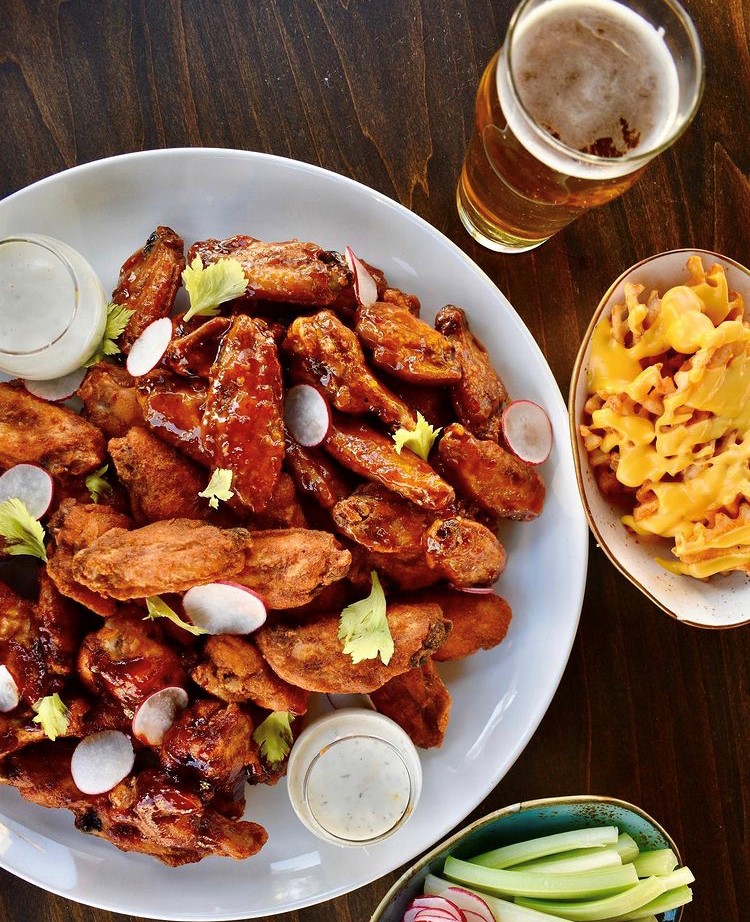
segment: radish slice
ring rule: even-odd
[[[138,338],[132,344],[126,363],[127,370],[131,376],[136,377],[142,376],[153,369],[161,359],[166,351],[171,341],[173,330],[171,318],[165,317],[155,321],[145,328]]]
[[[23,380],[24,385],[27,391],[38,398],[53,402],[65,400],[73,396],[81,385],[88,371],[87,367],[81,367],[61,377],[45,380]]]
[[[327,402],[320,392],[313,386],[305,384],[292,386],[288,391],[284,406],[284,413],[285,423],[293,438],[301,445],[305,447],[312,447],[321,443],[328,432],[331,422],[330,410]]]
[[[41,518],[48,509],[52,500],[54,488],[54,482],[48,472],[36,465],[26,463],[15,465],[0,476],[0,502],[13,498],[19,499],[26,507],[31,516],[37,519]]]
[[[453,915],[438,909],[419,908],[414,918],[415,922],[458,922],[459,917]],[[462,913],[461,922],[465,922],[465,918]]]
[[[450,583],[449,586],[452,590],[469,594],[486,595],[494,593],[494,587],[460,587]]]
[[[462,910],[454,903],[441,895],[422,895],[412,901],[409,907],[422,911],[429,911],[438,914],[440,914],[457,922],[465,922],[464,916]]]
[[[409,908],[406,912],[403,918],[402,922],[415,922],[416,917],[417,913],[421,911],[419,908]]]
[[[0,664],[0,713],[6,713],[13,710],[19,704],[19,692],[15,681],[6,666]]]
[[[267,612],[263,600],[251,590],[238,584],[229,582],[217,582],[190,588],[183,597],[183,608],[187,616],[194,625],[203,629],[210,634],[248,634],[256,630],[265,623]]]
[[[144,700],[136,711],[132,723],[133,735],[142,742],[152,746],[157,746],[161,744],[167,731],[171,727],[179,713],[187,707],[189,698],[187,693],[182,687],[172,686],[161,689]]]
[[[360,304],[366,308],[377,302],[377,286],[375,281],[363,262],[356,256],[350,246],[346,246],[345,257],[348,265],[354,276],[355,293]]]
[[[130,738],[124,732],[113,730],[106,730],[89,735],[81,740],[73,752],[70,769],[73,780],[79,790],[84,794],[95,795],[104,793],[112,789],[129,774],[134,764],[135,756]]]
[[[460,887],[452,886],[443,891],[441,895],[455,905],[465,913],[471,913],[478,918],[469,920],[469,922],[495,922],[495,918],[490,908],[487,904],[480,896],[469,890]]]
[[[553,434],[550,419],[543,408],[529,400],[517,400],[510,403],[503,412],[501,420],[504,438],[511,451],[524,461],[533,465],[542,464],[548,457],[552,447]]]

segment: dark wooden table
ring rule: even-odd
[[[640,258],[674,247],[700,245],[750,263],[750,6],[746,0],[684,0],[704,41],[708,80],[702,107],[689,132],[622,199],[583,218],[531,255],[502,256],[480,249],[461,228],[454,205],[455,185],[472,119],[474,89],[482,69],[502,39],[514,0],[74,0],[3,0],[0,16],[0,194],[4,195],[67,167],[123,152],[170,146],[221,146],[265,151],[318,164],[370,185],[413,209],[463,247],[508,296],[544,350],[564,395],[577,349],[593,309],[613,278]],[[694,903],[684,914],[692,922],[747,920],[750,903],[750,627],[714,633],[684,627],[660,612],[615,571],[592,541],[588,585],[580,631],[561,686],[541,726],[520,759],[474,815],[523,799],[582,792],[609,794],[638,804],[669,828],[697,878]],[[0,871],[0,918],[9,922],[116,919],[114,914],[73,905]],[[343,898],[282,917],[300,922],[365,922],[399,872]]]

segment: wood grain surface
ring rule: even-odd
[[[684,0],[706,47],[707,81],[702,107],[692,127],[621,200],[585,216],[534,253],[504,257],[481,249],[461,228],[454,205],[455,184],[471,125],[474,90],[482,69],[503,38],[513,0],[61,0],[3,0],[0,10],[0,194],[5,195],[67,167],[123,152],[170,146],[222,146],[264,151],[308,161],[355,178],[404,203],[454,240],[486,271],[513,303],[543,349],[564,394],[582,333],[602,293],[621,271],[644,256],[675,247],[702,246],[750,263],[750,6],[746,0]],[[696,876],[695,897],[684,922],[747,921],[750,902],[750,627],[716,633],[681,626],[660,612],[614,570],[592,541],[588,584],[580,631],[561,685],[542,724],[515,766],[473,815],[529,798],[588,792],[607,794],[637,803],[669,829]],[[0,871],[0,918],[6,922],[107,922],[117,915],[74,905]],[[328,904],[278,917],[291,922],[365,922],[399,872]]]

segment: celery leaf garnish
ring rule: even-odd
[[[98,503],[102,496],[112,493],[112,487],[104,477],[108,469],[108,463],[101,467],[85,478],[85,485],[94,503]]]
[[[441,432],[441,428],[436,429],[428,423],[421,413],[417,410],[417,423],[414,430],[410,430],[400,427],[393,435],[397,453],[400,454],[404,446],[410,449],[422,459],[427,460],[434,441]]]
[[[209,501],[209,506],[214,509],[218,509],[219,505],[219,501],[229,501],[235,494],[231,489],[233,473],[230,469],[217,468],[212,473],[206,489],[198,493],[199,497],[207,498]]]
[[[363,660],[380,658],[384,665],[388,664],[394,652],[394,644],[386,616],[386,599],[376,571],[372,570],[371,574],[372,588],[370,595],[366,598],[353,603],[344,608],[341,614],[338,637],[344,644],[343,653],[351,655],[353,664],[357,664]]]
[[[252,735],[254,740],[259,746],[261,756],[270,763],[274,764],[283,760],[289,752],[293,741],[293,736],[291,728],[291,722],[294,718],[290,711],[274,711],[255,729]]]
[[[47,737],[53,741],[59,736],[64,735],[68,729],[69,711],[57,692],[39,700],[31,706],[36,715],[33,719],[33,723],[38,723]]]
[[[107,317],[105,329],[102,340],[93,355],[84,363],[84,367],[89,367],[98,363],[105,356],[110,356],[120,353],[120,349],[116,342],[117,338],[123,333],[134,311],[114,302],[110,302],[107,307]]]
[[[183,318],[186,321],[197,315],[208,316],[215,316],[218,312],[219,305],[244,294],[247,288],[247,281],[241,264],[233,258],[225,258],[204,267],[200,256],[196,256],[191,263],[182,273],[182,279],[190,299],[190,307]]]
[[[38,521],[31,515],[23,502],[17,498],[10,498],[0,504],[0,536],[5,539],[5,550],[12,555],[25,555],[37,557],[46,563],[47,557],[44,542],[46,536],[44,529]]]
[[[196,636],[204,635],[208,632],[204,629],[185,621],[168,605],[158,596],[153,596],[146,599],[148,614],[143,620],[155,620],[159,618],[166,618],[171,621],[176,625]]]

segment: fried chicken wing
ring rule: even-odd
[[[342,465],[360,476],[379,483],[417,505],[433,510],[441,510],[448,506],[455,498],[454,490],[424,461],[408,449],[402,450],[401,455],[397,453],[393,441],[364,424],[341,416],[336,416],[323,443],[326,450]]]
[[[370,350],[373,363],[399,378],[421,384],[442,385],[454,383],[461,379],[461,368],[457,360],[454,346],[440,333],[411,313],[407,307],[385,302],[377,302],[369,306],[359,305],[356,316],[356,333]]]
[[[371,698],[376,710],[398,723],[416,745],[422,749],[442,746],[449,720],[451,707],[451,697],[432,661],[428,660],[420,666],[392,679],[382,687],[371,693]]]
[[[205,321],[196,329],[172,340],[163,358],[163,362],[175,372],[188,377],[198,377],[208,380],[211,368],[216,360],[224,336],[232,325],[232,318],[217,316]]]
[[[72,565],[73,577],[93,591],[112,599],[128,600],[174,592],[182,592],[194,586],[237,575],[242,571],[245,561],[244,547],[249,533],[243,529],[222,529],[193,520],[171,519],[150,524],[131,531],[116,528],[109,531],[86,548],[75,554]]]
[[[367,366],[361,346],[355,334],[330,311],[321,311],[311,316],[298,317],[290,327],[283,347],[291,359],[292,375],[295,381],[322,387],[335,407],[345,413],[359,415],[371,412],[388,426],[413,429],[416,424],[416,417],[413,411],[377,380]]]
[[[283,471],[281,471],[269,501],[264,511],[253,516],[252,525],[260,529],[279,528],[307,528],[307,522],[304,511],[299,501],[295,487],[295,483],[291,476]]]
[[[290,684],[312,691],[327,693],[370,693],[394,677],[421,665],[444,640],[449,627],[438,605],[395,602],[388,606],[387,617],[395,649],[387,666],[379,659],[364,660],[354,666],[350,656],[343,653],[342,642],[338,639],[339,615],[331,615],[294,627],[282,624],[265,624],[255,635],[257,645],[275,673]]]
[[[102,464],[105,456],[105,440],[100,430],[65,407],[38,398],[29,393],[19,380],[8,383],[0,383],[0,468],[6,469],[20,463],[36,464],[46,469],[53,477],[68,478],[89,473]]]
[[[433,522],[426,531],[422,539],[428,566],[439,572],[442,577],[457,587],[468,587],[492,584],[504,570],[506,563],[505,550],[495,535],[481,523],[457,516]]]
[[[308,529],[292,528],[252,532],[246,544],[246,557],[243,569],[232,578],[236,581],[261,595],[268,609],[289,609],[304,605],[326,586],[346,576],[351,562],[351,554],[339,545],[331,533]]]
[[[308,706],[308,693],[287,683],[274,674],[251,639],[232,635],[220,635],[208,638],[204,649],[203,660],[192,672],[192,679],[210,694],[226,702],[241,702],[250,701],[259,707],[272,711],[290,711],[297,715],[305,714]]]
[[[439,459],[446,476],[466,498],[478,504],[482,509],[505,518],[524,520],[533,519],[541,513],[545,495],[545,487],[541,478],[534,468],[511,454],[495,442],[477,439],[461,425],[453,424],[445,430],[439,444]]]
[[[454,346],[462,372],[461,380],[451,386],[451,396],[459,421],[477,438],[499,441],[501,409],[508,398],[506,388],[494,368],[485,347],[471,332],[464,310],[448,304],[436,315],[435,326]]]
[[[181,283],[181,274],[185,267],[183,240],[170,227],[160,226],[150,236],[144,246],[131,255],[122,266],[117,286],[111,298],[114,302],[134,311],[119,341],[122,351],[127,353],[135,340],[153,321],[171,315],[177,291]]]
[[[303,448],[286,432],[285,437],[285,462],[299,491],[314,500],[324,509],[331,509],[339,501],[349,494],[351,487],[340,470],[321,452],[314,448]]]
[[[386,554],[412,554],[421,547],[422,535],[435,518],[434,514],[402,498],[379,484],[368,484],[359,488],[347,498],[338,502],[332,511],[332,518],[339,531],[368,550]]]
[[[267,505],[279,477],[284,456],[284,440],[281,369],[275,343],[265,321],[238,314],[224,337],[216,364],[212,368],[203,421],[206,444],[212,448],[215,467],[233,470],[232,488],[238,497],[252,512],[262,512]]]
[[[198,493],[205,489],[208,478],[205,470],[142,427],[133,427],[124,437],[110,440],[108,448],[119,479],[128,491],[133,518],[140,524],[173,518],[183,518],[209,520],[216,517],[205,499],[199,498]]]
[[[91,610],[105,617],[113,614],[117,608],[115,602],[81,584],[73,575],[73,557],[79,551],[87,547],[111,529],[125,530],[132,525],[128,517],[108,506],[100,504],[82,504],[73,499],[64,499],[49,523],[49,530],[55,541],[54,551],[48,556],[47,573],[61,594],[78,602]]]
[[[146,423],[158,437],[206,467],[213,466],[212,454],[205,445],[202,421],[207,395],[207,384],[199,380],[189,380],[163,369],[157,369],[138,379],[137,386],[138,399]]]
[[[406,293],[398,289],[386,288],[382,293],[378,292],[378,300],[405,309],[415,317],[420,317],[421,304],[418,297],[413,294]]]
[[[435,661],[448,661],[464,658],[482,650],[488,650],[500,644],[506,636],[512,617],[511,607],[504,599],[494,594],[468,594],[445,588],[423,589],[409,599],[437,604],[442,608],[445,618],[451,622],[452,628],[445,641],[432,655]]]
[[[368,569],[375,569],[388,585],[394,586],[404,592],[408,592],[433,585],[441,580],[441,573],[428,565],[424,551],[421,545],[410,553],[392,553],[368,552],[366,559]]]
[[[248,283],[246,297],[305,305],[333,305],[346,289],[353,295],[353,277],[341,255],[331,251],[324,251],[318,244],[296,240],[277,242],[265,242],[243,234],[223,240],[210,239],[194,243],[190,249],[189,262],[199,255],[204,267],[227,257],[240,261]]]
[[[124,436],[131,427],[144,425],[143,413],[139,404],[135,381],[124,368],[102,361],[90,368],[77,394],[84,403],[83,416],[96,426],[109,438]]]
[[[382,373],[380,378],[388,388],[410,407],[413,412],[420,412],[427,422],[437,428],[444,428],[456,420],[456,415],[451,402],[450,388],[441,386],[428,386],[407,381]]]

